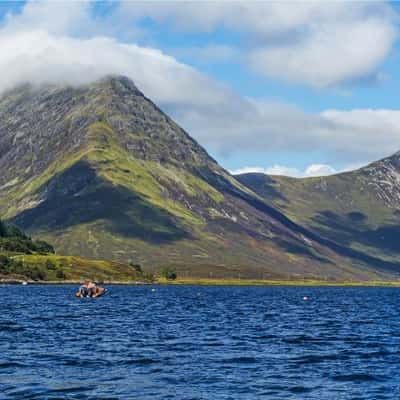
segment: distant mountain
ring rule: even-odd
[[[7,218],[34,236],[49,241],[63,254],[137,262],[150,269],[173,264],[181,275],[222,277],[285,278],[311,277],[339,279],[355,278],[362,279],[375,278],[397,270],[397,265],[372,259],[329,240],[294,223],[274,207],[277,199],[266,201],[241,184],[222,168],[182,129],[139,91],[130,79],[122,77],[109,77],[85,87],[54,86],[36,87],[25,85],[5,94],[0,101],[0,216]]]
[[[383,159],[358,170],[325,177],[298,179],[279,176],[270,176],[262,174],[245,174],[235,177],[243,184],[267,200],[291,219],[334,241],[363,253],[389,262],[400,263],[400,152]]]

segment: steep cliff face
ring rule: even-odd
[[[299,179],[259,174],[246,174],[236,177],[240,182],[266,199],[292,219],[304,225],[318,233],[346,246],[350,247],[366,254],[392,262],[400,262],[400,152],[355,171],[325,177]]]
[[[342,248],[297,225],[236,180],[213,160],[200,145],[142,94],[129,79],[122,77],[109,77],[89,86],[76,88],[60,86],[32,87],[27,85],[6,93],[0,100],[0,214],[35,236],[49,240],[57,250],[66,254],[121,260],[134,260],[150,268],[173,263],[184,274],[201,276],[294,277],[370,278],[395,269],[394,265],[379,265],[380,273],[365,266],[372,260],[359,259]]]

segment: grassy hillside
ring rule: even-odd
[[[62,256],[54,254],[54,250],[51,245],[43,241],[37,241],[33,240],[16,227],[0,220],[0,278],[5,279],[24,279],[38,281],[78,281],[87,278],[99,281],[107,280],[128,282],[131,281],[150,281],[154,278],[148,274],[144,274],[138,265],[130,265],[111,261],[87,259],[80,257]]]
[[[397,178],[398,170],[397,162],[398,154],[356,171],[325,177],[298,179],[279,176],[269,176],[261,174],[245,174],[238,177],[240,181],[266,199],[292,219],[337,242],[370,255],[393,262],[400,262],[400,204],[399,199],[400,183]]]
[[[87,259],[80,257],[49,255],[35,255],[13,254],[0,254],[0,276],[3,275],[3,278],[19,278],[37,281],[72,281],[77,282],[86,279],[90,279],[100,282],[104,281],[121,282],[149,282],[153,281],[153,277],[148,274],[143,274],[134,267],[127,264],[102,260],[97,260]]]
[[[18,252],[26,254],[41,253],[41,254],[54,253],[54,249],[52,245],[43,241],[34,240],[25,234],[19,229],[13,225],[0,220],[0,251],[5,252]]]

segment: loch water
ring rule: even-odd
[[[73,295],[76,288],[72,286],[0,286],[0,399],[135,399],[146,400],[169,399],[342,399],[400,399],[400,288],[309,287],[212,287],[190,286],[110,286],[108,295],[98,299],[76,299]]]

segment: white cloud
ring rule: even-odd
[[[107,74],[122,74],[132,78],[139,88],[171,115],[203,145],[218,154],[253,151],[268,153],[279,151],[297,153],[314,151],[329,154],[328,164],[336,163],[347,164],[360,161],[377,159],[400,149],[400,110],[356,110],[348,111],[332,110],[311,114],[291,105],[243,97],[235,93],[227,87],[209,78],[195,69],[156,49],[132,44],[121,43],[111,37],[93,36],[86,38],[73,37],[67,33],[74,28],[70,18],[65,16],[59,30],[54,27],[44,25],[45,29],[39,29],[40,16],[43,11],[48,19],[52,15],[50,11],[44,11],[39,7],[30,9],[28,4],[21,15],[7,18],[7,23],[0,31],[0,91],[26,81],[39,84],[47,82],[77,84],[91,82]],[[81,15],[84,21],[87,10],[85,3],[80,3],[82,8],[71,11],[69,15]]]
[[[318,152],[329,154],[329,162],[346,164],[381,158],[400,149],[400,110],[371,109],[346,111],[332,110],[311,114],[291,105],[230,96],[228,95],[217,107],[210,107],[206,110],[202,108],[184,106],[169,110],[176,116],[180,123],[202,143],[222,154],[257,151],[268,154],[276,151],[293,153]]]
[[[276,164],[268,168],[258,167],[246,167],[231,171],[232,174],[235,175],[251,173],[261,173],[269,175],[274,175],[287,176],[299,178],[308,177],[325,176],[334,174],[338,172],[332,167],[328,165],[324,164],[312,164],[307,167],[303,170],[291,167]]]
[[[328,165],[324,164],[312,164],[306,168],[305,173],[304,171],[304,176],[310,177],[313,176],[322,176],[329,175],[333,174],[337,172],[334,168]]]
[[[349,2],[333,1],[329,2],[313,1],[298,1],[294,2],[286,1],[276,2],[254,1],[250,2],[242,1],[192,1],[188,2],[180,1],[121,1],[117,15],[121,18],[128,20],[148,17],[159,23],[165,23],[178,30],[212,32],[222,27],[232,30],[247,32],[259,37],[279,37],[288,33],[306,33],[303,28],[312,23],[311,29],[318,29],[321,25],[332,22],[344,20],[349,22],[356,21],[369,16],[374,16],[380,19],[386,20],[392,17],[391,7],[381,1],[371,2]]]
[[[82,30],[87,31],[89,27],[93,26],[94,22],[90,15],[90,3],[86,0],[65,2],[57,1],[28,1],[24,7],[22,13],[16,14],[8,13],[3,24],[3,29],[10,33],[15,32],[23,31],[28,29],[33,30],[37,29],[46,31],[52,34],[62,34],[68,31],[70,34],[77,33],[78,29],[82,34]]]
[[[165,105],[172,104],[185,104],[189,107],[194,103],[198,106],[204,104],[210,106],[221,101],[224,96],[224,90],[194,69],[177,61],[173,58],[156,49],[141,47],[133,44],[129,45],[120,43],[113,39],[104,37],[96,37],[88,39],[80,39],[63,36],[52,35],[43,30],[28,31],[9,33],[0,32],[0,46],[1,50],[0,63],[0,91],[14,86],[22,82],[29,81],[37,84],[48,83],[63,83],[77,85],[94,81],[107,74],[123,74],[133,79],[148,96]]]
[[[145,17],[152,18],[156,23],[163,24],[178,30],[195,31],[210,33],[222,27],[248,36],[242,51],[250,66],[259,73],[293,82],[306,84],[317,87],[333,86],[354,80],[379,79],[379,66],[390,53],[397,35],[394,12],[388,3],[382,2],[259,2],[228,2],[206,2],[198,1],[190,2],[158,1],[130,2],[121,2],[118,15],[120,20],[139,19]]]
[[[296,42],[254,48],[249,55],[249,62],[254,69],[263,74],[298,83],[304,83],[319,87],[327,87],[342,83],[350,80],[366,78],[379,79],[378,68],[388,55],[393,45],[395,37],[395,32],[392,26],[378,19],[371,18],[349,25],[336,23],[316,31],[313,35]],[[371,43],[377,43],[377,45],[371,46]]]

